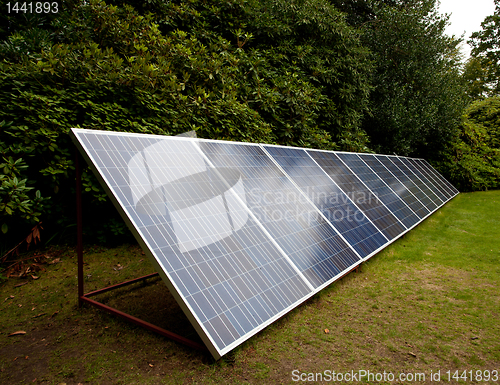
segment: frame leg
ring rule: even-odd
[[[76,198],[77,230],[77,245],[78,285],[78,298],[79,308],[83,305],[84,288],[83,271],[83,240],[82,207],[82,181],[81,179],[82,169],[80,156],[77,150],[75,149],[76,154],[75,158],[76,176]]]

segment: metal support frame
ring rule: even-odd
[[[166,337],[172,340],[195,349],[203,351],[208,351],[207,347],[172,332],[164,329],[138,318],[90,298],[89,297],[149,279],[158,276],[158,273],[154,273],[97,290],[84,294],[83,249],[83,233],[82,210],[82,179],[81,181],[82,172],[81,157],[77,149],[75,149],[76,156],[75,160],[76,172],[76,194],[77,228],[77,235],[78,293],[78,302],[80,307],[85,303],[89,304],[141,327]]]

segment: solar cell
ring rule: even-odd
[[[220,357],[387,245],[456,194],[456,190],[423,160],[375,155],[342,153],[277,146],[90,130],[72,129],[75,142],[171,292],[213,355]]]

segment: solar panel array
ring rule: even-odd
[[[334,152],[278,146],[78,129],[71,129],[75,143],[100,180],[113,202],[162,277],[171,292],[215,358],[220,357],[373,255],[419,223],[459,192],[424,160],[393,156]]]

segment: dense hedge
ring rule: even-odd
[[[0,31],[4,40],[0,45],[0,149],[3,174],[0,191],[0,223],[3,233],[17,233],[26,229],[29,223],[43,219],[46,229],[56,234],[74,223],[74,155],[68,132],[71,127],[171,135],[192,130],[200,137],[218,139],[298,145],[306,147],[366,150],[366,136],[358,130],[361,117],[367,108],[369,62],[368,51],[361,46],[358,33],[346,24],[343,16],[325,0],[309,0],[299,8],[286,1],[254,1],[248,4],[229,1],[197,2],[110,2],[93,0],[83,3],[69,1],[59,15],[39,15],[38,19],[28,18],[25,25],[10,17],[6,22],[12,29]],[[103,236],[106,228],[118,234],[125,230],[92,175],[84,173],[85,204],[94,207],[88,211],[88,232]]]

